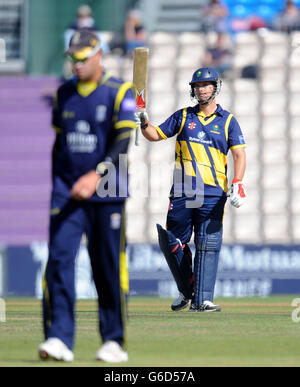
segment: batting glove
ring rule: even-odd
[[[135,115],[137,125],[139,129],[145,130],[148,126],[149,124],[148,119],[149,121],[148,115],[146,111],[142,112],[136,112]]]
[[[246,191],[244,186],[241,180],[237,179],[235,179],[232,181],[232,185],[230,191],[230,200],[231,204],[235,207],[238,208],[243,205],[246,199]]]

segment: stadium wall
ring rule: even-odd
[[[215,293],[215,297],[249,297],[256,296],[265,297],[278,294],[296,294],[300,292],[300,252],[299,245],[284,246],[280,245],[263,245],[259,246],[238,244],[236,245],[226,245],[222,247]],[[47,260],[48,251],[46,242],[34,242],[27,246],[3,246],[0,250],[0,297],[31,296],[41,298],[42,294],[42,278]],[[173,297],[177,296],[176,286],[165,260],[157,245],[151,244],[130,244],[127,249],[127,254],[130,277],[130,295],[135,296],[146,296]],[[78,299],[91,298],[96,298],[96,293],[93,282],[88,253],[84,243],[80,249],[76,263],[76,291]]]

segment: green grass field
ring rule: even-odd
[[[222,313],[189,313],[185,310],[175,313],[170,310],[171,300],[156,298],[140,298],[132,297],[129,303],[128,339],[129,345],[129,363],[121,363],[121,367],[171,367],[234,366],[262,366],[267,367],[290,366],[298,367],[300,363],[300,324],[292,321],[292,312],[295,308],[291,306],[292,300],[298,296],[287,296],[264,298],[218,299],[214,300],[222,306]],[[20,367],[55,366],[98,366],[96,367],[113,366],[113,364],[101,364],[93,359],[100,344],[98,333],[97,306],[94,300],[79,300],[77,304],[77,329],[75,349],[75,362],[68,364],[48,361],[42,363],[37,356],[37,345],[43,341],[40,302],[35,299],[22,298],[16,299],[7,298],[6,303],[6,322],[0,322],[0,367],[16,366]]]

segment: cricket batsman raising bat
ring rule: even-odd
[[[173,177],[173,183],[169,197],[170,201],[165,230],[158,223],[157,227],[159,244],[175,280],[180,295],[171,306],[174,312],[190,306],[189,312],[212,312],[222,310],[219,305],[214,304],[214,290],[217,273],[219,255],[222,243],[223,219],[224,209],[228,192],[230,196],[230,202],[236,208],[240,207],[246,201],[246,192],[242,181],[246,166],[245,141],[240,127],[234,115],[216,103],[216,98],[221,89],[222,81],[217,71],[212,68],[199,68],[192,74],[189,84],[189,92],[194,106],[185,107],[178,110],[157,127],[148,122],[148,116],[144,110],[136,114],[143,136],[150,141],[160,141],[176,136],[176,160]],[[229,189],[227,177],[227,155],[230,150],[233,157],[233,179]],[[194,232],[195,254],[193,261],[189,243]]]
[[[139,143],[139,129],[142,128],[147,120],[146,107],[147,95],[146,91],[147,87],[148,67],[149,48],[145,47],[137,47],[134,51],[134,58],[133,81],[135,91],[136,101],[136,114],[138,126],[137,128],[136,135],[135,144],[138,145]]]

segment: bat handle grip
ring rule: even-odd
[[[136,129],[135,138],[135,145],[138,146],[139,146],[140,129],[138,128]]]

